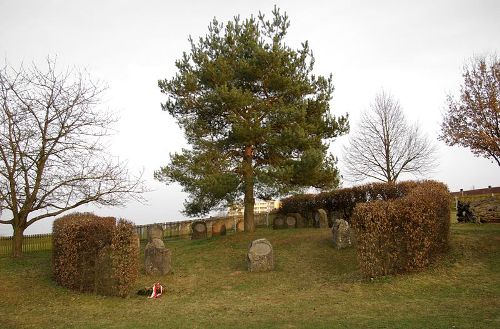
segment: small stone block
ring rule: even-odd
[[[274,269],[274,262],[273,249],[271,243],[266,239],[259,239],[255,240],[250,244],[247,256],[248,271],[253,272],[259,272],[270,271]]]

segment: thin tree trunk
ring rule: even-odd
[[[245,151],[243,163],[244,183],[244,228],[245,232],[255,232],[254,211],[255,200],[254,197],[254,186],[253,167],[252,163],[253,157],[253,146],[246,146]]]
[[[15,226],[14,229],[14,233],[12,243],[12,257],[14,258],[18,258],[22,257],[22,249],[24,237],[24,228]]]

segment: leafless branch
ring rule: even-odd
[[[398,102],[382,91],[376,96],[375,101],[372,105],[369,112],[365,111],[362,115],[358,130],[351,136],[348,146],[344,148],[344,156],[343,161],[347,171],[347,178],[354,181],[361,181],[368,178],[388,182],[395,182],[401,174],[408,173],[419,175],[424,175],[432,170],[435,164],[435,148],[430,142],[427,137],[423,135],[417,125],[408,125]]]
[[[94,203],[104,205],[122,205],[129,199],[143,200],[141,194],[145,189],[141,176],[134,178],[130,175],[124,162],[110,156],[106,147],[103,143],[103,138],[109,135],[110,127],[116,120],[111,114],[98,109],[101,94],[106,89],[91,81],[87,74],[75,70],[57,71],[55,60],[48,59],[46,71],[33,65],[30,69],[22,66],[17,70],[6,65],[0,69],[0,210],[5,209],[12,213],[12,219],[0,221],[3,224],[12,224],[15,230],[23,230],[28,226],[41,219],[54,216],[87,203]]]

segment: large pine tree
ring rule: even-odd
[[[169,97],[161,107],[176,118],[192,148],[171,155],[171,163],[154,173],[156,178],[167,183],[178,182],[189,195],[184,212],[189,215],[199,215],[240,201],[243,195],[245,232],[255,230],[253,210],[256,197],[264,199],[289,193],[305,187],[314,187],[328,189],[336,187],[339,181],[335,158],[327,155],[328,141],[348,131],[347,116],[334,117],[330,113],[329,103],[333,89],[331,74],[328,78],[313,75],[314,58],[307,42],[303,43],[300,49],[294,50],[285,44],[284,39],[290,24],[287,15],[274,8],[271,20],[267,20],[263,14],[241,21],[238,16],[224,25],[215,19],[209,26],[208,34],[196,42],[190,37],[191,51],[176,62],[177,74],[173,78],[159,81],[159,88]]]

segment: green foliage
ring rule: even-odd
[[[427,267],[439,254],[447,251],[450,225],[449,191],[445,185],[437,182],[428,181],[419,184],[410,190],[406,196],[396,199],[356,204],[352,218],[352,226],[356,232],[357,252],[361,270],[365,276],[371,277],[417,270]]]
[[[331,77],[313,75],[314,58],[307,42],[298,50],[293,49],[283,42],[290,24],[287,16],[275,8],[270,21],[261,14],[243,21],[238,17],[224,25],[215,19],[209,26],[208,34],[196,41],[190,38],[191,50],[175,63],[179,72],[172,79],[159,80],[159,88],[169,97],[162,107],[177,120],[192,148],[171,155],[171,163],[155,172],[155,178],[166,183],[179,182],[190,196],[185,205],[185,213],[189,215],[203,214],[217,207],[224,207],[237,201],[245,194],[245,203],[253,203],[254,192],[257,197],[268,198],[290,192],[308,186],[330,189],[338,185],[338,172],[335,158],[326,156],[328,145],[327,141],[348,131],[347,116],[334,117],[330,113],[329,103],[333,89]]]

